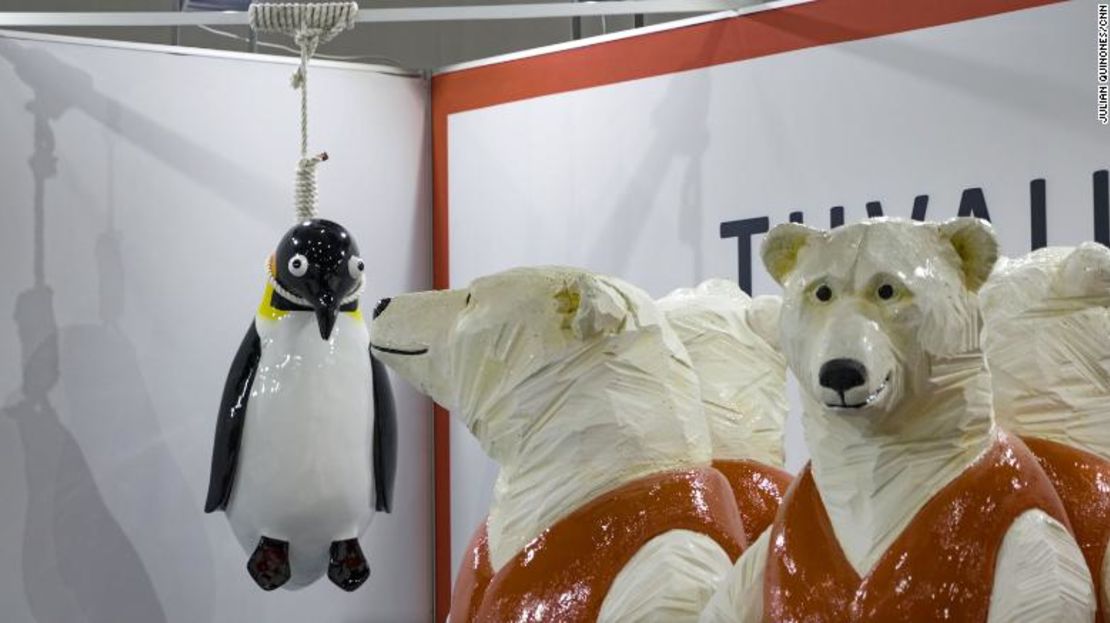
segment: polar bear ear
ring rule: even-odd
[[[795,268],[799,251],[803,248],[812,237],[821,234],[818,230],[796,223],[785,223],[775,227],[766,235],[761,248],[761,256],[765,267],[772,277],[781,285]]]
[[[1061,263],[1056,276],[1057,289],[1064,294],[1071,296],[1110,296],[1110,249],[1098,242],[1084,242],[1069,253]]]
[[[973,292],[977,292],[989,276],[999,256],[998,244],[991,225],[987,221],[972,217],[960,217],[943,222],[939,227],[940,235],[952,245],[961,261],[961,267],[966,287]]]
[[[751,305],[747,311],[747,317],[748,323],[752,330],[777,351],[780,347],[779,331],[782,300],[780,296],[761,295],[753,299]]]
[[[570,328],[577,339],[584,340],[605,333],[614,333],[619,331],[629,313],[624,300],[613,288],[606,285],[598,277],[587,275],[580,275],[570,284],[556,294],[560,312],[564,315],[564,328]]]

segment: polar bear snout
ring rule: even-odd
[[[843,396],[847,391],[866,384],[867,378],[867,371],[863,364],[853,359],[838,358],[825,362],[821,367],[819,373],[819,384],[823,387],[830,389]]]
[[[821,397],[826,406],[838,409],[861,409],[872,405],[885,393],[891,380],[892,371],[881,375],[881,382],[873,387],[869,381],[875,377],[864,364],[853,358],[835,358],[827,361],[821,365],[818,375]]]
[[[388,307],[392,300],[390,297],[380,299],[372,312],[372,319],[377,319],[385,310]]]
[[[899,358],[891,336],[871,309],[857,301],[846,298],[823,309],[825,323],[818,329],[808,331],[807,339],[795,342],[792,356],[794,369],[803,371],[799,376],[816,402],[830,409],[860,409],[887,404],[893,397],[888,390],[893,377],[900,372]],[[789,318],[786,326],[794,327],[799,318]]]
[[[445,348],[449,335],[464,304],[465,291],[437,290],[427,292],[405,293],[381,300],[371,312],[372,318],[369,328],[369,339],[372,353],[395,373],[444,406],[451,407],[454,394],[450,371],[451,364]]]
[[[861,313],[860,305],[845,302],[831,311],[828,325],[818,334],[811,368],[817,375],[810,377],[817,400],[832,409],[861,409],[874,406],[883,398],[885,403],[888,386],[898,363],[891,340],[884,328],[869,313]]]

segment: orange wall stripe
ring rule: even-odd
[[[433,470],[434,514],[434,620],[438,623],[446,621],[450,606],[452,565],[451,558],[450,435],[450,414],[439,405],[435,405],[433,418],[433,441],[434,461]],[[449,237],[447,205],[447,114],[435,100],[433,81],[432,109],[433,161],[433,288],[446,289],[450,287],[449,259]]]
[[[511,61],[440,74],[433,78],[432,97],[442,115],[542,96],[761,57],[796,50],[913,30],[1050,4],[1062,0],[934,0],[923,2],[884,0],[819,0],[809,3],[748,14],[742,16]]]

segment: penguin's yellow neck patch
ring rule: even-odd
[[[287,311],[277,309],[272,306],[272,301],[274,293],[272,285],[267,281],[262,298],[257,313],[258,317],[267,320],[275,321],[286,315]]]
[[[277,309],[272,304],[274,293],[273,286],[267,283],[261,300],[257,312],[258,317],[266,320],[275,321],[280,319],[289,313],[289,311]],[[361,310],[361,306],[356,306],[354,310],[342,312],[346,315],[359,322],[363,322],[363,315]]]
[[[262,298],[257,311],[257,316],[262,319],[273,321],[279,320],[290,312],[283,310],[273,307],[272,302],[275,292],[270,279],[267,279]],[[361,305],[356,301],[354,310],[342,312],[358,322],[363,322],[363,316],[361,310]],[[276,265],[275,256],[271,254],[267,263],[270,278],[276,277]]]

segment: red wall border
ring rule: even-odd
[[[452,114],[526,99],[762,57],[792,51],[937,26],[1057,3],[1064,0],[933,0],[926,2],[896,2],[892,0],[816,0],[810,2],[570,49],[434,75],[431,86],[433,150],[433,282],[436,289],[450,288],[448,209],[448,118]],[[444,622],[450,606],[451,572],[449,413],[437,406],[434,427],[435,467],[435,621]]]

